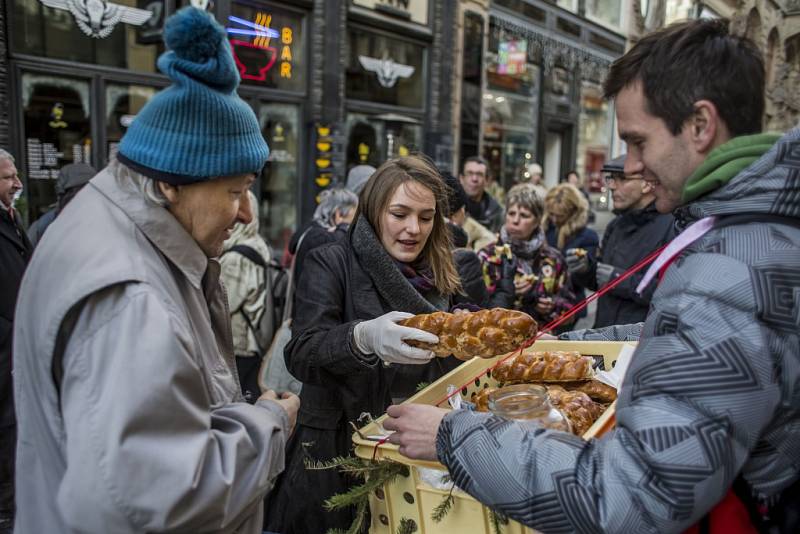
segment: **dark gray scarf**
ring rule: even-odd
[[[400,271],[394,261],[387,252],[376,235],[374,230],[364,216],[360,215],[353,225],[350,236],[352,247],[363,269],[367,272],[380,295],[392,310],[403,311],[416,314],[428,313],[448,309],[448,299],[442,295],[435,289],[423,296],[414,288]]]

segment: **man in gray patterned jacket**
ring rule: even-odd
[[[753,526],[762,531],[797,532],[791,523],[800,474],[800,129],[795,129],[780,138],[759,133],[763,111],[764,71],[761,56],[749,40],[728,35],[726,22],[702,20],[674,25],[646,37],[612,66],[605,86],[606,97],[615,98],[620,136],[629,144],[625,173],[639,172],[654,183],[659,212],[674,212],[683,233],[677,239],[679,252],[661,270],[662,277],[644,327],[613,327],[600,335],[641,337],[619,394],[616,430],[600,439],[587,442],[566,433],[541,429],[531,430],[489,414],[414,405],[390,407],[386,428],[398,431],[391,438],[408,457],[440,460],[449,470],[456,484],[485,504],[542,532],[681,532],[698,523],[732,533]]]

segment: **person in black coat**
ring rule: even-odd
[[[611,221],[605,231],[601,246],[595,258],[577,254],[575,249],[567,249],[567,262],[572,278],[580,281],[588,288],[596,290],[615,278],[674,237],[674,220],[672,214],[658,214],[654,204],[653,185],[640,175],[625,176],[624,171],[625,154],[608,162],[603,168],[608,186],[612,193],[616,218]],[[639,323],[645,320],[656,284],[652,282],[640,296],[635,290],[644,276],[645,268],[624,281],[598,300],[594,329],[613,325]]]
[[[297,289],[291,340],[284,351],[288,370],[303,383],[297,428],[288,446],[286,471],[279,479],[268,502],[265,530],[284,534],[324,532],[329,528],[348,528],[353,518],[353,510],[326,512],[322,506],[326,498],[348,490],[355,480],[334,470],[307,470],[305,461],[324,461],[351,453],[351,422],[360,426],[360,416],[366,412],[378,418],[397,395],[397,382],[405,373],[424,378],[424,372],[408,373],[409,368],[429,371],[431,380],[447,370],[431,351],[410,347],[405,340],[438,341],[433,334],[395,324],[403,318],[450,308],[450,297],[458,290],[459,282],[450,252],[448,232],[444,218],[446,198],[443,182],[435,168],[422,157],[410,156],[387,161],[376,171],[360,195],[360,204],[346,240],[319,247],[308,255]]]
[[[20,216],[13,208],[14,197],[22,188],[12,156],[0,148],[0,532],[10,532],[13,526],[14,514],[14,472],[16,433],[16,422],[14,410],[12,379],[12,337],[15,306],[20,283],[32,251],[32,246],[23,228]]]

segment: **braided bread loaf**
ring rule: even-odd
[[[572,425],[572,430],[575,435],[582,436],[602,414],[606,407],[591,400],[588,395],[580,391],[567,391],[563,387],[556,385],[547,385],[548,392],[552,405],[563,412],[570,421]]]
[[[492,372],[492,376],[500,383],[506,384],[513,383],[551,382],[585,380],[593,377],[593,359],[589,356],[583,356],[579,353],[574,351],[539,351],[537,352],[525,352],[507,359],[499,364]]]
[[[589,396],[592,400],[600,403],[609,404],[617,399],[617,390],[611,386],[596,380],[561,384],[567,391],[579,391],[584,393]]]
[[[468,360],[476,356],[487,358],[506,353],[518,348],[527,340],[537,333],[537,324],[535,320],[523,312],[498,308],[455,314],[445,312],[417,315],[399,322],[398,324],[426,331],[439,336],[439,343],[435,345],[411,340],[408,344],[431,350],[438,356],[443,357],[452,355],[461,360]]]

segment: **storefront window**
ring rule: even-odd
[[[266,5],[257,8],[246,4],[232,3],[231,14],[225,23],[236,63],[240,73],[243,84],[297,91],[303,90],[305,86],[306,56],[303,31],[303,18],[301,14],[279,9]]]
[[[492,23],[486,62],[486,89],[483,94],[483,126],[482,139],[483,155],[489,163],[491,174],[498,183],[507,189],[521,178],[528,163],[541,162],[535,151],[540,89],[540,67],[534,63],[534,58],[526,39],[501,29]]]
[[[593,192],[601,192],[603,185],[602,175],[600,171],[609,153],[611,138],[610,113],[607,101],[603,99],[602,89],[600,85],[592,82],[583,82],[581,88],[581,97],[580,124],[578,144],[576,169],[580,172],[588,189]]]
[[[59,169],[66,164],[83,162],[91,164],[90,110],[89,81],[57,76],[22,73],[22,95],[28,196],[30,204],[30,221],[37,219],[56,201],[55,184]]]
[[[388,159],[409,154],[420,149],[422,145],[422,132],[421,121],[413,118],[391,113],[375,115],[368,115],[357,113],[347,113],[347,168],[362,164],[367,164],[377,167]]]
[[[259,108],[258,115],[262,132],[270,147],[270,158],[260,177],[261,203],[259,208],[260,224],[260,231],[279,255],[284,251],[292,234],[297,226],[297,174],[299,155],[299,107],[293,104],[271,103],[262,103]]]
[[[587,0],[586,7],[586,11],[587,17],[616,28],[621,27],[622,4],[621,0]]]
[[[12,2],[13,10],[11,14],[11,47],[14,52],[147,72],[155,72],[157,56],[165,50],[162,39],[162,29],[165,13],[165,0],[117,0],[99,5],[103,12],[98,15],[95,10],[88,11],[85,3],[65,0],[17,0]]]
[[[106,85],[106,122],[107,156],[109,160],[116,154],[118,145],[123,136],[143,106],[157,93],[159,89],[146,86],[127,84],[110,84]]]
[[[348,98],[390,105],[422,109],[425,104],[425,77],[424,72],[426,49],[422,46],[379,34],[358,29],[351,29],[348,34],[349,55],[346,73],[346,93]]]

